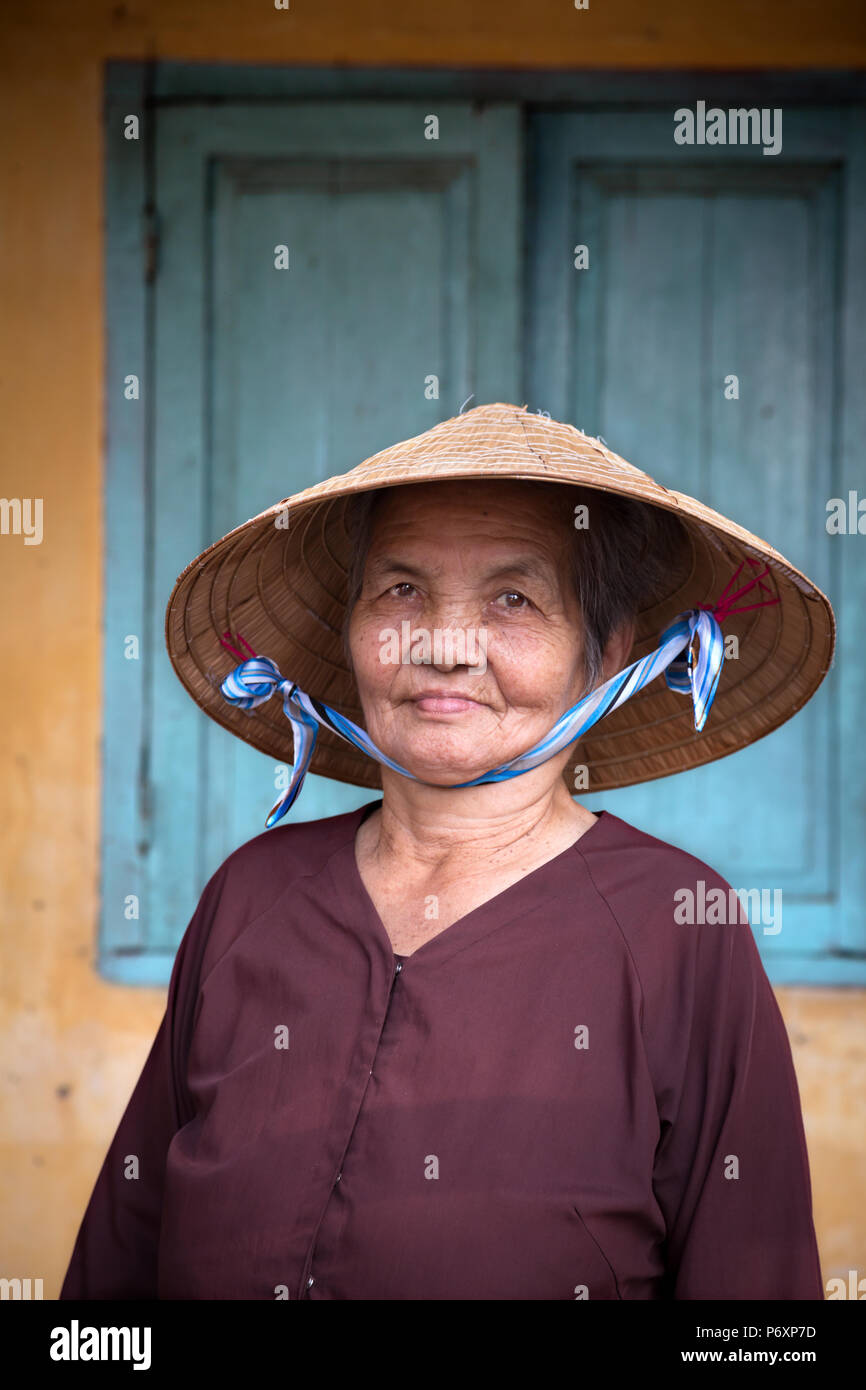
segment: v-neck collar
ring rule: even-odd
[[[392,964],[399,959],[404,968],[442,961],[557,895],[560,890],[556,869],[579,847],[582,852],[587,841],[602,838],[616,817],[603,810],[596,812],[597,820],[565,849],[462,916],[406,956],[395,954],[389,935],[361,876],[355,854],[355,839],[360,823],[383,805],[381,798],[360,808],[347,817],[347,841],[331,856],[327,866],[349,922],[356,922],[361,933],[379,946]]]

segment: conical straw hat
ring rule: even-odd
[[[255,651],[272,659],[285,677],[363,727],[363,711],[343,650],[342,631],[352,550],[344,512],[350,495],[379,487],[458,478],[533,479],[605,490],[674,512],[686,529],[688,545],[681,564],[672,567],[669,593],[639,614],[630,662],[657,648],[660,632],[680,611],[716,601],[744,560],[743,579],[756,573],[752,559],[769,568],[763,582],[780,602],[724,618],[723,631],[739,638],[739,658],[724,662],[714,702],[703,731],[695,732],[692,702],[657,678],[588,731],[573,747],[563,775],[571,790],[576,768],[589,766],[588,791],[597,792],[657,778],[718,759],[753,743],[789,719],[812,696],[832,663],[835,635],[834,613],[824,594],[769,544],[695,499],[667,488],[576,428],[503,402],[478,406],[377,453],[350,470],[278,502],[213,543],[185,568],[173,588],[166,611],[166,642],[171,662],[185,687],[209,717],[275,760],[293,763],[292,731],[278,696],[248,712],[226,702],[219,685],[238,660],[220,642],[225,632],[241,633]],[[310,772],[369,788],[381,788],[380,765],[327,729],[320,729]]]

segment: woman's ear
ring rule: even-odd
[[[605,647],[603,661],[603,680],[607,680],[626,666],[634,643],[635,629],[636,624],[633,618],[621,624],[611,635]]]

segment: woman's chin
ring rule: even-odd
[[[413,774],[417,780],[430,784],[444,787],[457,785],[478,778],[508,760],[508,754],[504,755],[501,749],[490,749],[480,756],[477,744],[471,748],[464,747],[445,750],[438,748],[434,751],[408,746],[395,753],[388,750],[389,756]]]

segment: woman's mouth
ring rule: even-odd
[[[418,710],[426,713],[445,714],[459,714],[480,707],[480,702],[467,695],[460,693],[429,691],[414,697],[412,701]]]

